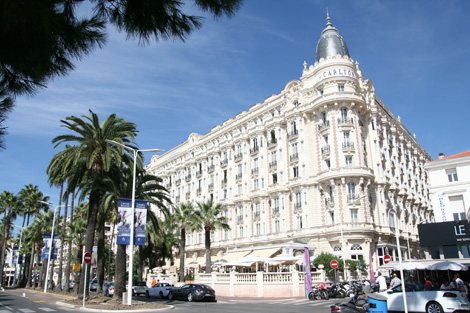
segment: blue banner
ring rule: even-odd
[[[18,262],[19,248],[18,246],[14,246],[13,251],[12,260],[12,264],[19,264]]]
[[[49,247],[51,239],[51,234],[43,234],[43,240],[44,246],[42,252],[42,259],[48,259],[49,257]],[[60,242],[60,236],[54,233],[54,237],[52,243],[52,252],[51,259],[57,260],[55,259],[57,259]]]
[[[132,199],[119,199],[118,205],[117,236],[117,244],[126,245],[130,245],[130,237],[131,227]],[[135,200],[134,233],[134,245],[145,245],[146,224],[147,210],[147,201],[141,200]]]

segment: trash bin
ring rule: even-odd
[[[367,294],[369,307],[369,312],[372,313],[388,313],[387,302],[387,297],[374,293],[369,293],[371,294]]]

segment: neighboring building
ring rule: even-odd
[[[429,174],[430,194],[436,222],[444,222],[451,221],[468,220],[469,213],[470,189],[470,150],[447,157],[441,153],[438,159],[425,164],[425,167]]]
[[[470,150],[447,157],[441,153],[438,159],[429,162],[424,165],[429,174],[430,194],[436,223],[419,225],[420,242],[422,247],[426,246],[432,259],[449,258],[470,258],[470,226],[468,222],[470,194]]]
[[[290,80],[280,94],[270,96],[203,135],[192,133],[186,141],[160,156],[154,156],[146,168],[150,173],[161,176],[174,204],[211,200],[224,206],[224,214],[230,221],[231,231],[213,231],[212,246],[213,254],[219,257],[232,250],[265,248],[281,244],[292,248],[282,252],[297,256],[305,245],[317,255],[322,252],[329,252],[348,259],[364,259],[366,264],[373,263],[373,268],[382,265],[384,254],[391,254],[394,260],[397,256],[392,209],[398,211],[403,257],[424,257],[419,250],[417,225],[420,220],[433,220],[428,193],[427,175],[423,164],[431,159],[415,138],[376,96],[372,82],[363,76],[358,63],[351,58],[345,42],[337,29],[333,27],[328,16],[326,26],[317,45],[315,62],[312,66],[304,62],[302,75],[299,80]],[[195,232],[187,235],[186,245],[187,257],[193,260],[204,255],[204,232]]]

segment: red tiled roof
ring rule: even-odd
[[[431,162],[445,160],[451,159],[464,157],[469,156],[470,156],[470,150],[468,151],[462,152],[454,155],[448,156],[434,160]]]

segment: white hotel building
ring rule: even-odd
[[[350,56],[345,42],[328,17],[326,26],[317,45],[315,63],[310,65],[304,62],[300,79],[290,80],[279,94],[270,96],[262,103],[258,103],[203,135],[192,133],[186,141],[160,156],[154,156],[147,168],[148,172],[162,177],[174,204],[190,201],[194,203],[211,199],[222,204],[231,227],[230,231],[213,231],[212,254],[221,257],[228,251],[252,248],[284,247],[283,253],[298,255],[305,245],[317,255],[323,252],[330,252],[346,259],[363,258],[368,265],[372,259],[374,269],[381,265],[385,254],[397,256],[392,209],[398,213],[401,249],[405,258],[424,255],[419,249],[417,223],[423,220],[433,221],[428,189],[428,178],[423,164],[432,159],[416,139],[377,97],[372,82],[363,76],[358,64]],[[187,235],[187,258],[204,257],[204,235],[202,231]]]

